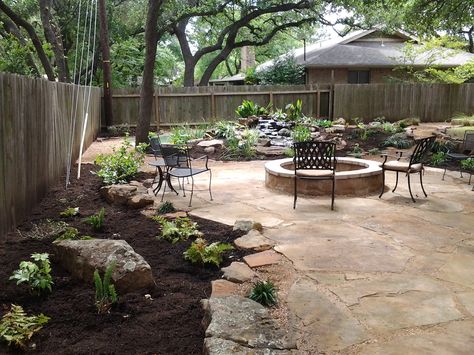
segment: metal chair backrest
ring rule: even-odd
[[[323,169],[336,170],[336,165],[335,153],[336,151],[336,144],[333,142],[320,141],[316,142],[308,141],[310,142],[298,142],[293,145],[295,154],[293,159],[295,170],[302,169]]]
[[[180,158],[183,154],[179,148],[171,146],[161,146],[161,155],[164,161],[166,166],[170,168],[174,167],[178,167],[182,161]]]
[[[469,130],[465,131],[463,143],[463,152],[466,151],[473,151],[474,149],[474,128],[473,130]]]
[[[155,159],[160,156],[162,155],[162,149],[161,142],[159,138],[160,137],[152,137],[154,138],[150,138],[150,147],[155,157]]]
[[[416,145],[410,159],[410,165],[422,163],[428,153],[430,152],[433,145],[436,139],[435,135],[430,137],[424,138],[417,140],[416,141]]]

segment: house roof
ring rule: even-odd
[[[383,34],[380,30],[376,29],[360,31],[353,32],[346,36],[337,40],[320,42],[306,47],[306,58],[304,54],[304,48],[296,49],[293,53],[298,64],[302,64],[306,67],[351,67],[355,68],[372,67],[393,67],[399,65],[408,64],[416,66],[426,66],[430,56],[434,54],[436,59],[432,64],[442,67],[450,67],[462,65],[471,60],[474,60],[474,54],[442,48],[436,49],[436,52],[428,53],[424,53],[416,56],[413,61],[407,61],[403,51],[406,41],[410,40],[416,43],[415,39],[401,32],[396,32],[390,35]],[[262,63],[261,69],[272,63]]]

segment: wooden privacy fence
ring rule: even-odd
[[[167,126],[188,123],[192,124],[218,120],[229,120],[236,117],[235,110],[244,100],[251,100],[262,106],[267,106],[270,102],[273,108],[279,108],[284,109],[287,104],[296,102],[297,99],[301,99],[303,104],[303,111],[307,116],[322,117],[329,117],[331,113],[331,91],[328,86],[307,85],[279,86],[221,86],[174,88],[160,88],[155,91],[152,124],[159,126]],[[113,95],[113,107],[114,125],[125,124],[132,126],[136,125],[139,112],[139,89],[115,89]]]
[[[67,84],[49,82],[45,80],[0,73],[0,242],[6,232],[22,220],[46,193],[49,186],[63,174],[67,165],[68,145],[70,134],[72,99],[76,92],[79,99],[75,119],[75,135],[73,141],[73,159],[78,158],[82,121],[84,117],[83,103],[87,99],[86,88]],[[96,136],[100,128],[100,115],[101,89],[92,87],[90,101],[89,119],[84,147],[88,147]]]
[[[423,122],[435,122],[444,121],[457,113],[474,114],[474,84],[451,85],[444,84],[336,84],[334,90],[334,117],[353,118],[357,117],[369,120],[383,115],[387,120],[392,121],[410,117],[418,117]]]

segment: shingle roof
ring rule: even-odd
[[[418,55],[413,62],[407,62],[403,51],[404,42],[363,41],[363,37],[371,34],[377,30],[370,30],[368,31],[359,31],[343,38],[337,41],[327,42],[323,42],[307,47],[306,52],[306,61],[304,57],[303,47],[296,50],[293,52],[298,63],[310,67],[391,67],[399,65],[408,64],[419,66],[426,66],[429,54]],[[432,64],[443,67],[450,67],[460,65],[474,59],[474,54],[441,48],[436,50],[436,59]],[[400,39],[405,40],[409,38],[405,35],[399,35]]]

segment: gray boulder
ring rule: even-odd
[[[141,255],[137,254],[129,244],[123,240],[94,239],[90,240],[67,240],[54,243],[54,257],[59,263],[75,277],[84,280],[86,283],[93,284],[93,274],[96,269],[103,275],[107,267],[112,261],[116,260],[116,267],[112,275],[113,282],[120,293],[125,293],[144,288],[154,287],[155,283],[152,274],[151,268]]]
[[[253,221],[254,220],[237,220],[234,224],[233,229],[234,231],[239,230],[246,232],[248,232],[253,229],[261,231],[263,228],[261,224],[261,223]]]

